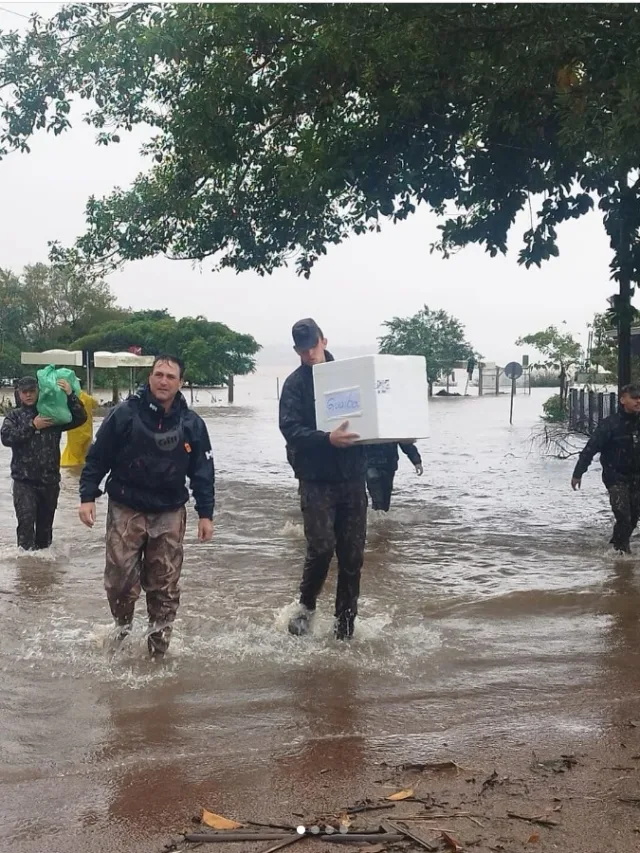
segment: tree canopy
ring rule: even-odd
[[[612,274],[624,284],[639,277],[640,182],[634,172],[640,165],[640,12],[635,4],[415,4],[207,4],[134,4],[69,4],[47,21],[35,16],[26,34],[0,33],[0,154],[28,149],[34,131],[44,128],[58,135],[69,128],[72,101],[85,101],[85,120],[98,129],[97,142],[111,145],[135,125],[149,125],[154,135],[144,149],[151,166],[128,188],[87,203],[87,232],[78,240],[79,259],[110,264],[157,254],[202,260],[213,256],[222,266],[268,273],[294,256],[299,270],[307,275],[317,258],[350,234],[378,228],[381,219],[403,220],[422,203],[442,217],[440,247],[446,253],[476,242],[493,255],[506,250],[508,233],[520,210],[531,215],[519,261],[530,266],[558,254],[557,225],[588,212],[597,198],[613,250]]]
[[[165,310],[132,311],[119,306],[105,281],[84,275],[80,269],[37,264],[25,267],[20,275],[0,268],[0,378],[14,378],[34,369],[20,364],[20,351],[38,351],[56,348],[123,351],[133,346],[140,346],[144,354],[172,353],[183,358],[187,366],[186,381],[201,385],[224,385],[230,376],[247,374],[255,369],[255,356],[261,347],[252,336],[235,332],[222,323],[212,322],[203,317],[185,317],[177,320]],[[100,381],[106,381],[107,376],[101,376]]]
[[[36,351],[68,346],[75,337],[84,334],[97,325],[124,317],[126,313],[119,307],[105,282],[85,274],[78,268],[34,264],[25,267],[21,274],[0,268],[0,377],[11,378],[24,374],[24,369],[20,362],[20,351]]]
[[[105,350],[122,351],[134,346],[140,346],[144,353],[154,355],[162,353],[174,354],[182,358],[186,363],[185,381],[199,385],[219,385],[226,384],[230,376],[247,374],[255,369],[255,357],[260,347],[252,336],[236,333],[224,324],[209,321],[203,317],[185,317],[177,320],[165,311],[133,312],[125,321],[108,323],[93,330],[90,334],[76,340],[72,345],[74,349]]]
[[[426,306],[412,317],[404,318],[397,317],[384,323],[388,331],[379,341],[381,353],[399,355],[423,355],[427,363],[427,374],[430,390],[435,382],[444,374],[450,374],[457,362],[466,361],[474,355],[473,347],[466,341],[464,327],[459,321],[442,310],[433,310]]]
[[[566,400],[568,384],[568,371],[582,360],[583,352],[580,343],[574,339],[570,333],[564,333],[554,326],[550,326],[538,332],[521,337],[516,342],[517,346],[529,345],[534,347],[544,358],[533,367],[542,367],[559,371],[560,394],[560,405],[564,405]]]

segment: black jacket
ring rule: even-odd
[[[199,517],[212,519],[214,508],[214,462],[208,431],[202,418],[189,409],[182,394],[178,394],[168,413],[146,388],[117,406],[106,416],[89,451],[80,482],[80,502],[92,502],[101,495],[100,485],[104,477],[109,473],[105,489],[110,498],[119,503],[142,512],[162,512],[179,508],[189,501],[185,478],[189,479]]]
[[[640,481],[640,416],[627,414],[622,408],[618,413],[606,418],[597,428],[581,452],[572,477],[580,479],[587,470],[595,455],[599,452],[602,469],[602,478],[607,489],[617,483],[636,479]]]
[[[303,481],[342,482],[365,479],[366,459],[363,445],[342,449],[334,448],[329,441],[329,433],[317,429],[312,367],[302,365],[285,380],[282,388],[279,411],[279,427],[287,445],[287,458],[294,470],[296,478]],[[334,358],[327,352],[326,357],[329,362]]]
[[[51,427],[41,430],[36,430],[32,422],[38,413],[36,407],[20,407],[7,413],[0,431],[0,439],[3,445],[12,448],[11,475],[14,480],[43,485],[57,485],[60,481],[60,444],[62,432],[73,429],[83,424],[87,419],[87,414],[78,397],[73,393],[67,397],[67,403],[73,419],[69,424]]]
[[[367,467],[393,472],[397,471],[399,458],[398,448],[400,448],[414,465],[421,465],[422,461],[421,456],[415,444],[407,444],[395,442],[384,442],[366,446]]]

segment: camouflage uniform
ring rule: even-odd
[[[344,618],[352,623],[357,613],[361,571],[363,563],[366,532],[367,500],[364,481],[333,483],[326,483],[303,481],[301,485],[301,500],[307,549],[300,589],[300,601],[308,610],[315,610],[317,598],[326,579],[334,552],[338,560],[338,575],[335,611],[336,618]]]
[[[52,544],[53,530],[53,525],[60,489],[59,485],[37,485],[21,481],[13,481],[13,499],[16,516],[18,521],[17,530],[17,545],[24,550],[39,550],[48,548]]]
[[[307,550],[300,590],[300,603],[310,611],[315,610],[317,598],[324,584],[334,552],[338,559],[338,581],[335,612],[339,634],[351,636],[357,608],[366,532],[366,519],[365,452],[361,445],[339,450],[330,443],[328,433],[317,429],[316,422],[312,369],[302,364],[284,383],[280,399],[279,424],[287,445],[287,457],[299,482]],[[324,356],[330,361],[334,359],[327,351]]]
[[[17,535],[18,546],[26,550],[37,550],[47,548],[51,545],[53,524],[60,490],[60,445],[62,432],[73,429],[84,423],[87,418],[86,411],[76,395],[71,393],[66,400],[72,417],[70,424],[36,430],[32,422],[38,413],[36,407],[21,406],[6,415],[0,433],[2,444],[12,448],[11,474],[13,481],[13,494],[14,506],[18,522]]]
[[[179,581],[183,562],[183,541],[186,524],[186,510],[184,506],[174,511],[155,513],[143,513],[110,500],[107,519],[105,585],[111,611],[118,626],[129,628],[133,620],[135,605],[143,588],[146,594],[147,611],[151,629],[158,628],[149,635],[149,646],[151,653],[164,653],[168,646],[180,599]]]
[[[608,489],[611,507],[615,518],[615,523],[612,537],[610,541],[618,550],[628,551],[630,538],[637,525],[640,518],[640,482],[636,480],[628,482],[619,482]]]
[[[629,551],[629,541],[640,517],[640,418],[636,415],[627,413],[621,408],[619,412],[605,419],[597,428],[581,452],[573,473],[573,478],[580,480],[588,468],[595,455],[599,452],[602,469],[602,479],[609,493],[610,502],[615,518],[615,524],[611,542],[617,550]]]

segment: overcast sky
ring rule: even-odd
[[[466,248],[449,261],[430,253],[430,245],[437,236],[438,219],[424,209],[402,224],[385,226],[382,233],[355,237],[338,247],[331,247],[306,281],[289,268],[264,278],[252,273],[214,273],[206,263],[195,269],[191,263],[156,258],[130,264],[109,279],[120,303],[135,308],[166,308],[176,316],[201,314],[252,335],[263,345],[289,345],[291,324],[300,317],[313,316],[324,330],[334,351],[349,344],[374,346],[384,321],[395,316],[409,316],[425,305],[453,313],[466,327],[468,340],[486,359],[504,364],[522,354],[513,342],[520,336],[566,320],[567,328],[586,342],[586,326],[615,288],[609,277],[610,250],[598,213],[559,227],[560,257],[545,264],[541,269],[526,270],[516,264],[522,233],[528,226],[528,216],[515,224],[507,257],[492,258],[477,247]],[[83,229],[85,201],[92,193],[100,197],[116,186],[125,187],[138,172],[146,169],[146,160],[138,154],[142,135],[124,136],[122,144],[99,149],[94,143],[95,132],[76,118],[72,129],[58,139],[43,133],[33,139],[29,155],[13,154],[0,163],[0,267],[19,271],[23,265],[47,260],[47,240],[58,240],[69,245]],[[1,8],[26,15],[34,9],[49,15],[58,4],[0,3]],[[0,10],[0,30],[19,28],[27,21]]]

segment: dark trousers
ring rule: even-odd
[[[627,546],[640,517],[640,482],[621,482],[616,484],[608,489],[611,505],[615,518],[615,523],[611,543],[616,547],[623,547]]]
[[[15,511],[18,523],[17,530],[17,538],[18,546],[26,550],[41,550],[49,547],[52,542],[53,525],[60,489],[59,485],[39,485],[17,480],[13,484],[13,497]]]
[[[368,491],[372,502],[372,508],[375,510],[389,511],[395,472],[382,468],[371,467],[367,469],[367,477],[366,479]]]
[[[300,603],[312,611],[316,608],[316,600],[326,579],[334,552],[337,556],[338,566],[338,578],[335,611],[336,617],[355,617],[357,609],[366,535],[367,498],[364,481],[332,483],[301,481],[301,506],[303,514],[307,550],[300,590]]]

